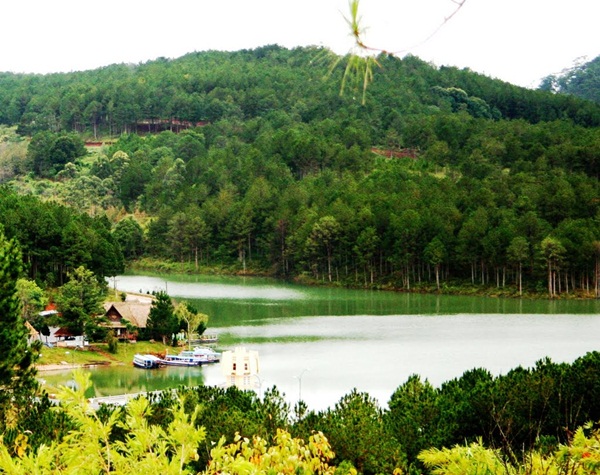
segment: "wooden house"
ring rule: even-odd
[[[127,340],[134,341],[137,339],[138,329],[145,329],[152,304],[151,302],[131,301],[125,302],[109,302],[104,305],[105,311],[105,317],[107,321],[104,325],[113,331],[116,337],[121,340]]]

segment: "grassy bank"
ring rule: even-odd
[[[175,348],[155,342],[140,342],[134,343],[119,343],[117,349],[117,353],[109,353],[107,344],[101,343],[95,343],[84,349],[64,348],[53,348],[43,347],[37,366],[39,370],[44,370],[46,366],[54,365],[71,366],[79,366],[102,365],[132,364],[133,357],[135,353],[150,354],[161,354],[167,351],[173,352]]]

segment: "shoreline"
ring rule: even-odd
[[[89,368],[103,366],[111,366],[114,364],[110,362],[104,363],[77,364],[66,363],[62,364],[55,364],[35,365],[35,369],[39,372],[61,371],[66,370],[72,370],[80,368]]]
[[[364,285],[354,282],[345,281],[329,282],[313,279],[305,274],[301,274],[284,278],[265,271],[249,269],[242,272],[238,269],[228,269],[224,267],[204,268],[200,270],[180,267],[180,263],[173,263],[166,261],[157,261],[147,258],[142,258],[142,260],[134,261],[127,264],[126,273],[131,272],[135,275],[164,275],[175,274],[200,276],[204,275],[211,276],[218,275],[235,277],[235,276],[267,278],[280,282],[290,281],[300,285],[358,290],[435,295],[446,295],[484,297],[493,299],[502,298],[518,300],[544,300],[548,301],[565,300],[593,300],[597,298],[593,292],[582,289],[560,294],[550,298],[546,292],[539,292],[531,287],[525,287],[520,295],[515,284],[499,287],[492,285],[480,285],[472,284],[467,281],[453,280],[443,282],[440,288],[436,288],[435,282],[414,284],[410,289],[405,288],[386,281]],[[147,296],[147,294],[137,294],[141,296]]]

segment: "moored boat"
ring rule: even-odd
[[[203,363],[201,359],[196,358],[192,355],[182,354],[183,352],[177,355],[173,354],[166,354],[162,361],[165,365],[172,366],[198,366]]]
[[[219,362],[221,358],[221,354],[217,352],[211,348],[207,347],[196,347],[192,350],[185,350],[192,353],[194,357],[198,358],[202,360],[207,363],[214,363]]]
[[[162,366],[162,360],[156,356],[148,354],[144,355],[140,354],[135,354],[133,358],[133,365],[139,368],[148,369],[154,369],[158,368]]]
[[[167,353],[161,361],[163,364],[171,366],[199,366],[205,364],[215,363],[220,361],[221,354],[207,347],[197,347],[190,350],[183,350],[178,354],[169,354]]]

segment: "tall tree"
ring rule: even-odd
[[[407,455],[409,463],[413,463],[418,455],[422,450],[438,443],[436,431],[442,430],[437,424],[439,419],[438,394],[436,390],[427,380],[423,381],[418,375],[411,375],[406,382],[395,390],[389,402],[389,411],[384,413],[384,421],[392,436],[396,439]]]
[[[370,283],[374,284],[374,271],[373,260],[379,245],[380,241],[375,228],[371,226],[368,226],[361,231],[356,240],[356,243],[353,249],[359,262],[364,266],[365,272],[365,280],[367,272],[370,274]]]
[[[306,246],[311,253],[319,260],[324,252],[327,265],[327,273],[329,282],[332,282],[332,263],[334,247],[339,237],[340,231],[340,225],[334,216],[325,216],[313,225],[311,232],[306,242]]]
[[[440,272],[441,264],[443,263],[446,256],[446,249],[443,243],[440,238],[436,236],[425,248],[424,252],[426,260],[432,265],[434,266],[436,278],[436,287],[439,292],[440,289]]]
[[[522,264],[528,259],[529,255],[529,245],[525,237],[519,236],[513,239],[510,244],[507,250],[507,254],[509,261],[516,264],[518,268],[517,280],[518,280],[519,295],[522,295]]]
[[[600,295],[600,241],[596,240],[591,244],[593,245],[595,261],[594,270],[594,292],[597,299]]]
[[[101,284],[93,273],[84,267],[80,266],[68,274],[69,281],[62,286],[56,299],[57,309],[60,313],[65,326],[73,333],[77,335],[85,334],[92,337],[98,330],[98,321],[97,317],[103,313],[102,304],[106,290],[106,284]]]
[[[199,214],[199,209],[195,206],[188,209],[188,216],[189,218],[185,230],[186,231],[185,236],[186,242],[193,254],[194,258],[195,270],[198,271],[199,265],[199,256],[203,247],[207,245],[209,237],[208,227],[203,219]]]
[[[39,314],[44,308],[47,303],[47,299],[43,290],[39,287],[35,281],[21,278],[16,283],[17,290],[22,306],[22,315],[25,320],[29,322],[39,331],[40,331],[43,324],[42,318]]]
[[[187,302],[181,302],[174,308],[174,315],[181,321],[186,322],[187,328],[188,346],[191,346],[191,340],[193,332],[201,335],[205,331],[208,320],[208,315],[199,312],[191,305]]]
[[[547,236],[541,243],[540,248],[541,256],[545,263],[547,269],[548,289],[549,298],[554,298],[557,294],[557,274],[558,272],[565,253],[565,248],[559,240],[551,236]]]
[[[151,307],[147,324],[147,330],[151,338],[162,340],[163,344],[167,344],[167,339],[172,339],[172,336],[179,331],[180,327],[179,320],[174,312],[174,307],[171,299],[166,292],[161,291],[157,293]]]
[[[32,344],[28,346],[28,332],[21,314],[21,304],[16,285],[21,273],[21,254],[14,240],[7,240],[2,232],[0,235],[0,425],[3,429],[14,425],[20,411],[27,410],[27,406],[33,402],[33,397],[38,386],[34,364],[39,356],[40,346],[39,342]]]
[[[142,228],[134,218],[130,217],[126,217],[114,225],[113,235],[120,247],[124,257],[127,259],[135,259],[141,256],[144,249],[144,237]]]

